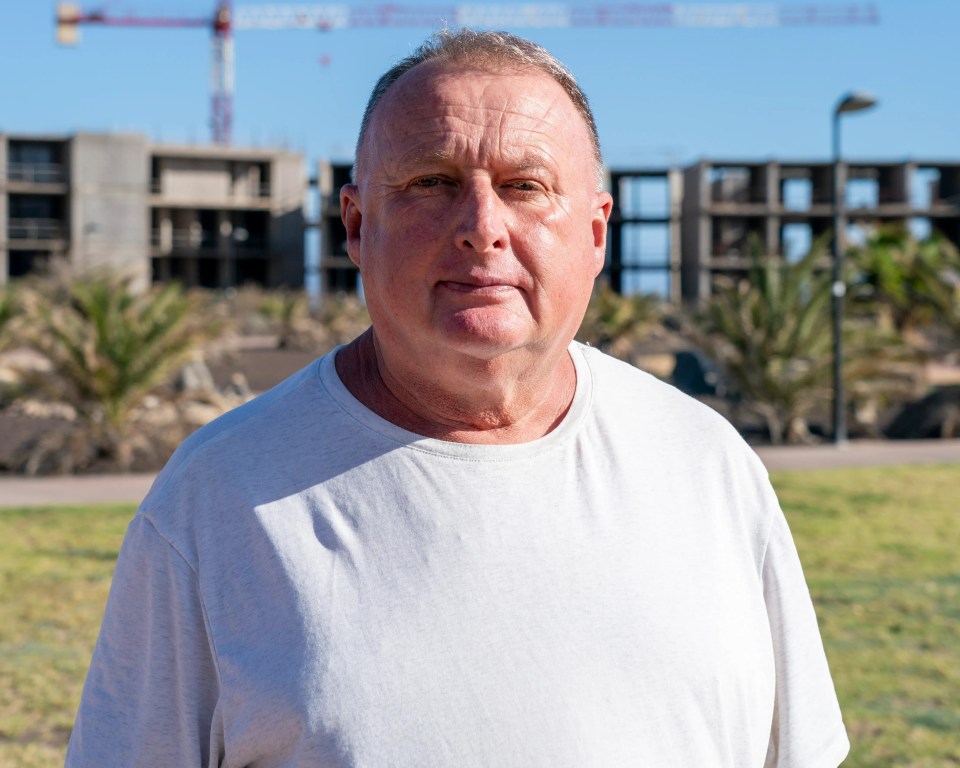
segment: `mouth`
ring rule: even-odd
[[[437,283],[438,287],[456,293],[474,296],[487,296],[493,298],[516,292],[518,288],[514,284],[495,277],[471,277],[461,280],[442,280]]]

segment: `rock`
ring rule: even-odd
[[[29,348],[16,348],[3,353],[0,357],[0,367],[11,369],[21,374],[28,372],[46,373],[52,371],[52,364],[44,355]]]
[[[223,414],[224,409],[214,404],[193,401],[185,403],[181,407],[181,414],[185,422],[189,425],[196,427],[203,426]]]
[[[51,402],[25,398],[20,398],[11,407],[11,411],[39,419],[58,419],[71,422],[75,421],[77,417],[76,410],[70,404],[58,402]]]
[[[884,432],[891,439],[923,439],[960,437],[960,385],[937,388],[919,400],[907,404],[893,420]]]
[[[668,353],[662,353],[658,354],[647,354],[637,355],[634,360],[634,364],[639,368],[665,381],[670,379],[672,373],[676,367],[675,355]]]
[[[676,353],[675,358],[676,362],[671,377],[671,381],[677,388],[686,393],[694,396],[707,395],[723,397],[728,393],[719,369],[713,361],[703,353],[697,350],[681,350]]]
[[[254,397],[246,377],[242,372],[236,371],[231,376],[230,383],[223,389],[223,395],[227,397],[238,398],[242,403]]]
[[[178,391],[185,392],[192,392],[201,391],[208,392],[216,389],[213,377],[209,368],[202,359],[195,359],[183,367],[179,373],[176,386]]]

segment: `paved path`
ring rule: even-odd
[[[805,446],[758,447],[757,452],[769,470],[790,470],[823,469],[857,466],[881,466],[919,464],[960,464],[960,439],[941,440],[893,441],[855,441],[839,446],[829,444]]]
[[[831,445],[764,447],[758,448],[758,454],[770,470],[793,470],[824,469],[840,467],[948,463],[960,465],[960,439],[924,441],[856,441],[840,447]],[[147,492],[153,480],[152,474],[32,478],[0,476],[0,507],[82,503],[139,502]]]
[[[138,503],[146,494],[154,478],[154,474],[128,474],[122,475],[60,476],[53,477],[31,478],[4,475],[0,477],[0,507],[59,505],[65,504],[129,502]]]

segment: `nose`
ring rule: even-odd
[[[464,185],[458,200],[459,218],[456,234],[456,244],[460,249],[481,253],[504,249],[508,242],[507,217],[508,213],[503,200],[499,197],[489,180],[477,180]]]

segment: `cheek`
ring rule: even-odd
[[[399,251],[404,253],[420,247],[426,242],[439,242],[445,229],[450,212],[450,205],[430,204],[422,202],[418,205],[393,206],[374,217],[369,226],[370,242],[378,249]]]
[[[596,271],[597,259],[591,232],[584,226],[574,226],[569,216],[552,216],[540,220],[529,230],[532,235],[527,242],[537,262],[538,270],[544,278],[563,284],[554,288],[576,295],[581,292],[581,282],[589,282],[591,291]]]
[[[401,270],[404,264],[409,264],[412,256],[418,252],[417,244],[424,236],[419,226],[407,220],[394,217],[371,217],[364,220],[361,231],[362,245],[361,250],[362,268],[368,271],[383,274]]]
[[[429,289],[433,282],[437,235],[421,222],[411,222],[400,219],[391,219],[394,223],[391,227],[371,226],[365,237],[361,253],[361,273],[369,303],[381,307],[390,314],[404,315],[413,312],[418,313],[429,299]]]
[[[547,302],[547,308],[561,322],[578,327],[593,289],[595,278],[602,264],[598,262],[591,235],[572,229],[560,230],[549,230],[543,234],[540,244],[545,246],[537,260],[537,278],[540,285],[541,301]]]

